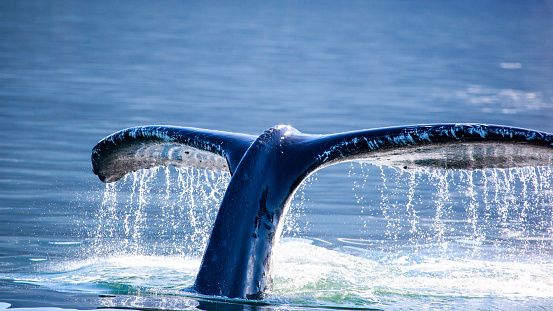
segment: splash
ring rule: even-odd
[[[552,261],[553,245],[553,171],[551,167],[497,170],[456,171],[403,170],[360,163],[349,166],[350,187],[336,197],[353,196],[352,210],[324,194],[337,187],[336,183],[325,184],[324,175],[313,175],[303,183],[292,201],[284,229],[284,238],[274,250],[273,288],[265,303],[289,309],[299,306],[353,308],[447,308],[469,309],[491,299],[495,305],[506,308],[518,304],[523,307],[550,305],[553,291]],[[77,244],[88,252],[86,259],[74,259],[61,262],[45,261],[37,263],[37,273],[10,275],[13,280],[45,286],[59,291],[84,292],[113,295],[105,306],[168,308],[185,303],[195,307],[199,301],[182,291],[193,284],[217,209],[229,181],[228,174],[192,169],[161,168],[135,172],[116,184],[107,184],[90,233],[92,241]],[[326,226],[320,230],[318,220],[337,219],[338,227]],[[321,196],[332,203],[314,212]],[[330,170],[333,183],[344,172]],[[53,242],[59,247],[70,247],[73,243]],[[359,227],[360,233],[351,234],[351,228]],[[344,220],[356,219],[357,223],[340,222]],[[309,237],[312,228],[317,233]]]
[[[307,241],[288,241],[280,245],[275,254],[275,281],[273,294],[294,304],[301,304],[349,307],[368,307],[392,309],[470,309],[471,303],[481,304],[486,299],[493,298],[497,306],[503,306],[508,309],[517,303],[528,306],[531,301],[536,300],[541,304],[550,302],[553,285],[551,271],[553,263],[541,264],[505,262],[491,260],[457,259],[429,256],[408,255],[402,254],[390,255],[354,248],[338,251],[318,247]]]

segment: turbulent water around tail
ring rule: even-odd
[[[274,253],[272,289],[268,298],[256,307],[299,308],[303,306],[318,307],[401,309],[415,307],[451,308],[480,307],[507,308],[517,304],[525,306],[546,306],[553,302],[553,227],[553,172],[550,167],[501,170],[454,171],[401,170],[354,163],[349,169],[349,185],[332,185],[332,174],[318,174],[309,178],[295,195],[286,220],[284,235]],[[75,251],[65,260],[37,262],[36,273],[15,273],[11,277],[17,281],[41,285],[60,291],[97,293],[106,297],[106,306],[143,307],[162,309],[197,307],[198,296],[186,290],[193,284],[221,199],[231,176],[224,173],[189,169],[159,168],[129,174],[123,181],[107,186],[92,222],[84,224],[89,233],[79,241],[51,242]],[[343,212],[337,215],[325,213],[325,200],[337,201],[342,196]],[[347,187],[350,191],[325,195],[325,187],[333,188]]]

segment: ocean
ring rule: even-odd
[[[303,183],[293,199],[274,259],[272,288],[265,300],[252,302],[197,295],[187,290],[193,284],[217,209],[230,177],[228,173],[169,167],[138,171],[113,184],[103,184],[92,172],[90,159],[92,147],[108,134],[133,126],[160,124],[211,129],[258,135],[275,124],[288,124],[307,134],[325,134],[399,125],[472,122],[513,126],[553,133],[553,1],[282,1],[254,2],[194,1],[126,2],[96,1],[1,1],[0,6],[0,306],[0,310],[42,310],[116,308],[159,310],[287,310],[354,309],[403,310],[412,309],[469,310],[553,309],[553,172],[551,167],[465,171],[402,170],[356,162],[335,165],[320,170]]]

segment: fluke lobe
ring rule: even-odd
[[[190,167],[211,170],[228,170],[232,176],[222,201],[194,287],[198,293],[233,298],[262,299],[270,284],[272,248],[279,238],[285,214],[294,193],[303,180],[318,169],[345,161],[364,161],[379,165],[398,166],[402,168],[465,169],[503,168],[533,166],[548,166],[553,164],[553,135],[536,131],[503,126],[476,124],[441,124],[381,128],[326,135],[304,134],[289,126],[281,125],[270,128],[258,136],[192,128],[165,126],[145,126],[126,129],[104,138],[92,150],[93,171],[104,182],[115,182],[129,172],[160,166]]]

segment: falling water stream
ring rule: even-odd
[[[158,169],[142,170],[128,175],[119,183],[107,184],[102,204],[95,218],[96,228],[92,234],[95,238],[93,250],[97,255],[116,254],[120,253],[137,255],[146,254],[173,255],[193,257],[200,257],[208,241],[210,230],[216,216],[218,207],[229,181],[229,173],[190,169],[156,168]]]
[[[284,235],[274,253],[273,287],[267,303],[292,308],[300,306],[373,308],[418,306],[422,307],[479,306],[491,299],[494,305],[507,306],[517,302],[526,306],[533,301],[539,305],[551,297],[553,290],[553,195],[551,167],[466,171],[405,170],[353,162],[349,169],[351,191],[342,195],[352,197],[343,214],[335,216],[340,224],[356,226],[357,233],[327,229],[325,235],[316,234],[324,225],[312,214],[324,213],[324,197],[317,196],[317,184],[332,176],[316,174],[308,178],[296,193],[285,222]],[[187,290],[193,283],[220,203],[230,177],[227,173],[170,167],[138,171],[113,184],[107,184],[90,229],[88,242],[80,245],[82,257],[61,262],[48,262],[38,268],[38,273],[13,275],[18,281],[41,285],[60,291],[75,291],[96,293],[107,297],[106,306],[180,308],[191,302],[174,297],[195,297]]]

